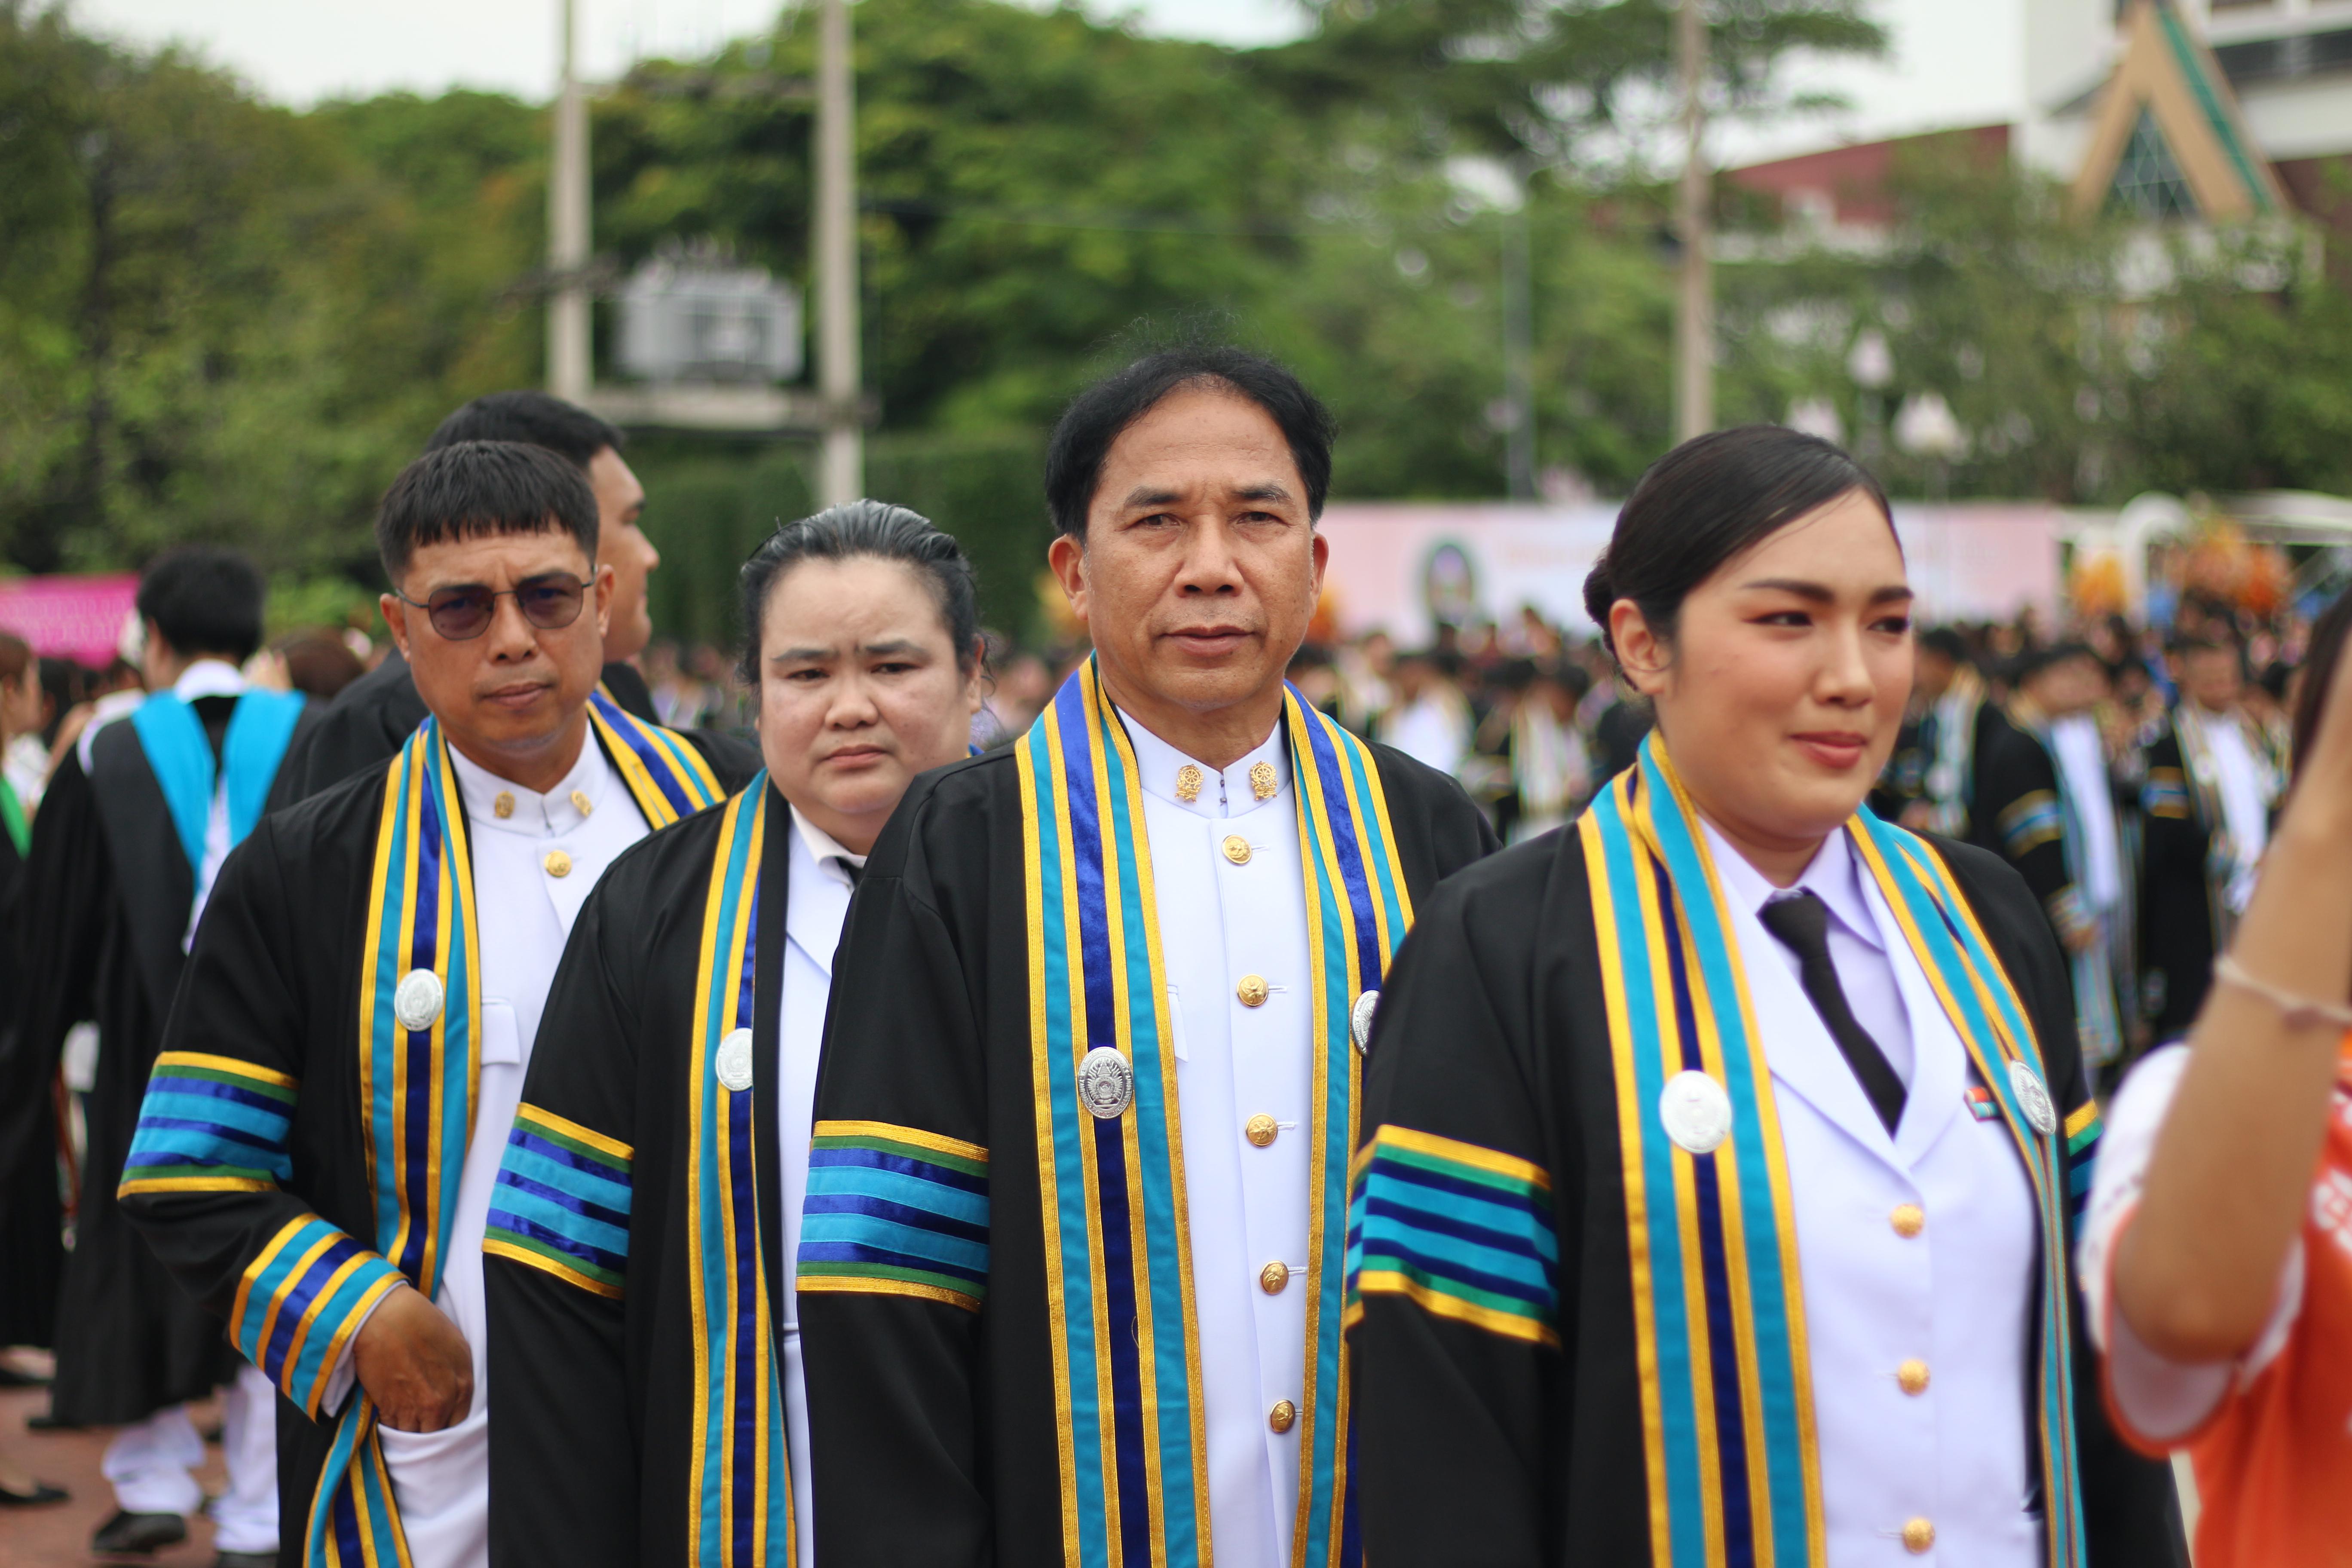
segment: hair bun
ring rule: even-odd
[[[1597,560],[1586,577],[1582,591],[1583,604],[1589,617],[1596,624],[1601,642],[1613,657],[1613,645],[1610,632],[1610,612],[1617,596],[1610,573],[1608,554],[1605,551]]]

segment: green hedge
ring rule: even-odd
[[[734,597],[737,568],[778,522],[806,515],[813,508],[814,448],[797,443],[735,453],[632,447],[636,470],[648,493],[646,529],[664,557],[648,590],[656,626],[665,637],[731,646],[737,635]],[[1036,585],[1049,536],[1040,486],[1045,435],[1025,430],[986,436],[884,435],[869,439],[866,454],[867,494],[914,508],[959,538],[979,568],[983,621],[992,629],[1022,642],[1034,637],[1038,618]]]

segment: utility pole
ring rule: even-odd
[[[584,275],[590,254],[590,190],[586,104],[576,72],[577,0],[559,0],[561,71],[553,118],[553,156],[549,186],[549,272],[552,281],[547,327],[547,377],[549,393],[577,405],[587,401],[592,384],[590,300]]]
[[[1509,422],[1507,431],[1507,477],[1509,499],[1523,501],[1535,499],[1535,417],[1531,383],[1532,328],[1530,233],[1531,179],[1524,159],[1513,163],[1519,200],[1517,211],[1505,215],[1502,240],[1505,397]]]
[[[1706,67],[1706,32],[1701,0],[1680,0],[1676,38],[1685,133],[1685,163],[1678,193],[1681,255],[1676,342],[1676,419],[1678,442],[1708,432],[1715,424],[1713,379],[1715,325],[1710,250],[1711,174],[1705,154],[1704,89]]]
[[[820,505],[830,506],[858,499],[864,492],[858,279],[856,219],[852,39],[846,0],[821,0],[814,223],[819,385],[825,411],[818,489]]]

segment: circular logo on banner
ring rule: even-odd
[[[1097,1120],[1116,1120],[1126,1112],[1133,1100],[1133,1071],[1126,1057],[1115,1047],[1100,1046],[1090,1048],[1082,1060],[1077,1072],[1077,1093],[1081,1103]]]
[[[723,1038],[714,1058],[715,1072],[719,1082],[731,1092],[741,1092],[751,1088],[753,1079],[753,1035],[751,1029],[738,1027]]]
[[[1727,1139],[1732,1127],[1733,1109],[1727,1090],[1710,1076],[1696,1070],[1684,1070],[1667,1080],[1660,1096],[1659,1113],[1664,1131],[1677,1146],[1696,1156],[1711,1153]]]
[[[1355,1047],[1360,1054],[1367,1054],[1380,997],[1379,990],[1363,991],[1357,998],[1350,1010],[1350,1034]]]
[[[407,1029],[414,1031],[428,1029],[441,1016],[445,1000],[445,987],[439,976],[431,970],[419,968],[406,973],[397,984],[394,1002],[394,1011],[398,1021]]]
[[[2056,1132],[2060,1124],[2054,1105],[2040,1078],[2024,1060],[2013,1059],[2008,1063],[2008,1074],[2011,1089],[2027,1120],[2038,1133],[2046,1136]]]

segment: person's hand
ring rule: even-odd
[[[353,1341],[353,1369],[357,1380],[378,1408],[383,1424],[395,1430],[424,1433],[443,1430],[463,1420],[470,1409],[473,1389],[472,1350],[454,1322],[419,1291],[404,1284],[384,1298]]]
[[[2307,754],[2298,760],[2294,786],[2287,802],[2286,817],[2307,816],[2320,818],[2331,831],[2352,814],[2352,671],[2340,663],[2332,673],[2315,729],[2306,744]]]

